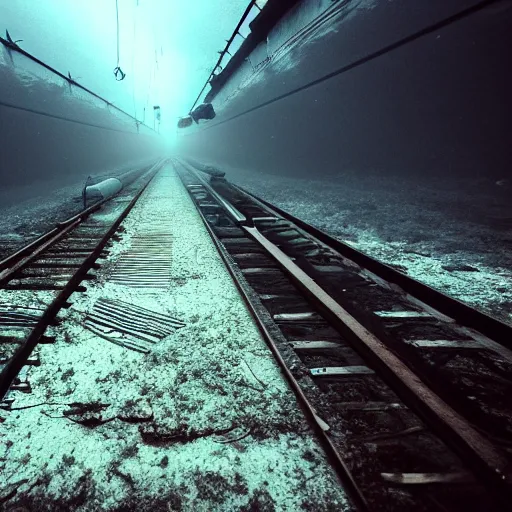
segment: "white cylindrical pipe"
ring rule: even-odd
[[[112,196],[120,191],[123,187],[122,183],[119,179],[115,178],[109,178],[105,180],[93,185],[89,186],[85,188],[85,199],[88,204],[105,199]]]

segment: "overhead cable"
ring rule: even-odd
[[[116,81],[123,81],[127,74],[123,72],[120,66],[120,38],[119,15],[119,9],[118,0],[115,0],[116,8],[116,21],[117,43],[117,64],[113,71]]]
[[[63,79],[68,83],[80,89],[103,102],[109,107],[130,118],[137,123],[141,122],[134,117],[96,93],[85,87],[72,78],[69,72],[65,75],[46,63],[19,47],[17,43],[22,40],[13,40],[6,30],[7,39],[0,36],[0,44],[4,45],[10,51],[14,51],[22,55]],[[20,110],[31,111],[28,109],[4,103],[0,103],[2,105],[11,108],[16,108]],[[34,113],[51,117],[58,118],[60,117],[38,111],[34,111]],[[67,118],[62,118],[62,119],[80,124],[88,125],[87,123],[83,123]],[[149,129],[153,131],[151,127],[144,125]],[[109,128],[98,126],[100,128],[109,129]],[[121,130],[110,129],[116,131],[123,131]]]
[[[50,118],[61,120],[81,125],[88,126],[105,130],[118,132],[123,133],[134,133],[128,131],[109,127],[87,122],[79,121],[75,119],[57,115],[52,114],[38,110],[24,107],[17,105],[11,104],[6,102],[0,101],[0,107],[4,107],[35,114]],[[136,123],[141,124],[137,120]],[[146,127],[150,129],[150,127]],[[138,131],[138,125],[137,128]]]

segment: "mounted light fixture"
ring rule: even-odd
[[[154,115],[154,124],[153,128],[156,129],[155,126],[157,122],[158,124],[158,130],[157,130],[159,133],[159,129],[161,120],[161,108],[159,105],[155,105],[154,107],[153,105]]]

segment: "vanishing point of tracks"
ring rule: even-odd
[[[480,511],[507,509],[512,495],[512,350],[512,328],[363,254],[224,180],[222,171],[184,161],[176,161],[177,168],[235,282],[330,457],[342,481],[360,510],[397,511]]]

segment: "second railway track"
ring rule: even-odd
[[[512,391],[512,354],[509,350],[512,328],[367,257],[229,183],[217,171],[178,160],[181,178],[191,194],[211,235],[263,333],[323,442],[345,484],[349,486],[361,508],[372,510],[478,511],[483,510],[503,510],[511,495],[512,406],[509,398]],[[208,179],[199,170],[211,175]]]
[[[30,392],[30,366],[41,364],[37,351],[38,344],[52,343],[56,340],[51,334],[51,328],[59,322],[57,315],[61,309],[69,307],[68,299],[73,293],[83,291],[85,282],[94,278],[93,272],[98,266],[97,260],[107,253],[109,244],[116,239],[118,228],[161,165],[157,163],[135,182],[113,198],[106,199],[95,204],[64,222],[60,223],[52,230],[0,262],[0,407],[9,410],[15,399],[15,392]]]

